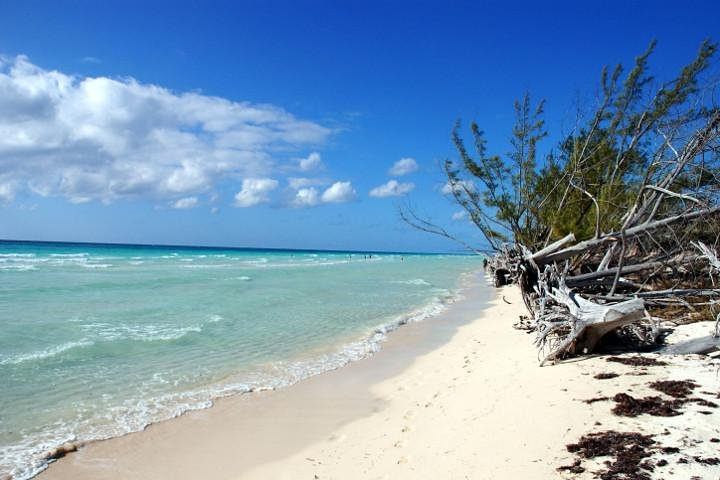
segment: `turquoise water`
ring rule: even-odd
[[[377,349],[386,332],[405,322],[420,320],[437,313],[455,298],[462,276],[479,268],[478,256],[375,254],[246,250],[0,242],[0,474],[10,472],[18,478],[28,478],[46,466],[38,457],[48,449],[66,441],[102,439],[142,429],[150,423],[209,406],[215,397],[260,389],[277,388],[364,357]]]

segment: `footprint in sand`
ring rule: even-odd
[[[402,428],[401,432],[405,433],[409,432],[413,430],[412,426],[408,425],[407,425]]]
[[[394,446],[396,448],[402,448],[407,444],[402,440],[400,440],[396,442],[395,441]]]
[[[409,457],[403,456],[398,459],[397,464],[404,464],[409,463]]]

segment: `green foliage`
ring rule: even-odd
[[[659,182],[686,145],[677,148],[673,146],[685,142],[697,128],[717,111],[716,107],[706,105],[702,95],[702,74],[708,67],[718,47],[710,41],[703,42],[696,57],[682,69],[674,79],[658,86],[654,78],[648,74],[648,61],[657,45],[653,40],[645,52],[635,58],[633,67],[622,80],[623,67],[619,64],[610,73],[607,67],[601,71],[599,106],[584,119],[579,118],[574,133],[564,139],[539,163],[538,145],[547,135],[543,118],[544,101],[533,105],[527,92],[514,106],[516,118],[510,141],[513,150],[505,156],[488,154],[483,132],[475,122],[470,124],[470,135],[475,148],[474,157],[470,155],[460,132],[459,121],[451,133],[460,160],[444,162],[450,194],[466,211],[494,249],[511,239],[532,249],[539,249],[550,241],[572,232],[580,240],[623,228],[629,212],[653,182]],[[692,191],[696,194],[716,190],[720,172],[709,162],[678,177],[672,185],[660,185],[675,192]],[[677,195],[663,201],[661,208],[666,211],[681,207],[684,200]]]

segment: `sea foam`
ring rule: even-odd
[[[88,340],[80,340],[66,343],[41,350],[17,355],[4,358],[0,358],[0,365],[15,365],[27,362],[42,360],[57,356],[69,350],[93,345],[93,342]]]

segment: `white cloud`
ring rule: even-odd
[[[412,158],[402,158],[393,164],[388,173],[393,176],[402,176],[414,172],[418,170],[418,165],[416,161]]]
[[[284,167],[277,159],[278,152],[289,152],[325,142],[331,133],[330,129],[310,121],[299,119],[278,106],[234,101],[195,93],[177,93],[159,86],[141,83],[132,78],[80,77],[43,69],[32,64],[24,55],[12,58],[0,57],[0,201],[11,201],[19,192],[31,192],[44,196],[60,196],[74,202],[101,201],[105,203],[128,198],[138,198],[165,202],[209,192],[221,182],[238,178],[263,177]],[[287,160],[287,167],[297,168],[296,162]]]
[[[329,180],[309,178],[297,177],[288,178],[288,184],[293,190],[297,190],[302,188],[314,186],[322,186],[326,185],[331,182],[327,181]]]
[[[218,213],[219,212],[219,208],[217,207],[212,207],[210,211],[211,215],[212,213],[213,215]]]
[[[186,197],[176,201],[171,204],[172,208],[179,209],[189,209],[193,208],[197,206],[199,202],[197,197]]]
[[[400,183],[396,180],[393,179],[384,184],[372,189],[368,194],[372,197],[381,198],[393,196],[402,196],[412,191],[415,187],[414,183]]]
[[[312,187],[308,188],[300,188],[296,193],[295,197],[292,202],[291,201],[292,206],[300,208],[305,207],[309,207],[318,205],[321,201],[320,195],[316,188]]]
[[[323,167],[323,165],[320,154],[317,152],[311,152],[307,158],[301,159],[299,161],[299,167],[301,171],[305,172],[319,169]]]
[[[297,208],[311,207],[323,204],[332,203],[343,203],[352,201],[358,196],[350,181],[343,182],[339,181],[332,184],[321,193],[315,186],[327,184],[329,182],[322,180],[296,178],[289,181],[291,188],[295,189],[295,195],[289,203],[290,206]]]
[[[354,188],[352,187],[351,182],[347,181],[343,182],[336,182],[324,191],[320,199],[325,203],[342,203],[349,202],[355,199],[357,194]]]
[[[472,181],[468,180],[459,180],[454,184],[454,189],[459,192],[463,192],[466,188],[470,192],[475,192],[475,185]],[[449,195],[452,193],[453,187],[450,182],[446,182],[442,187],[441,192],[445,195]]]
[[[248,207],[269,202],[269,193],[277,187],[279,183],[277,180],[266,178],[250,178],[243,180],[241,191],[236,194],[234,198],[234,206],[243,208]]]
[[[467,218],[468,214],[465,210],[461,210],[461,211],[454,212],[451,217],[452,221],[460,221],[466,218]]]

